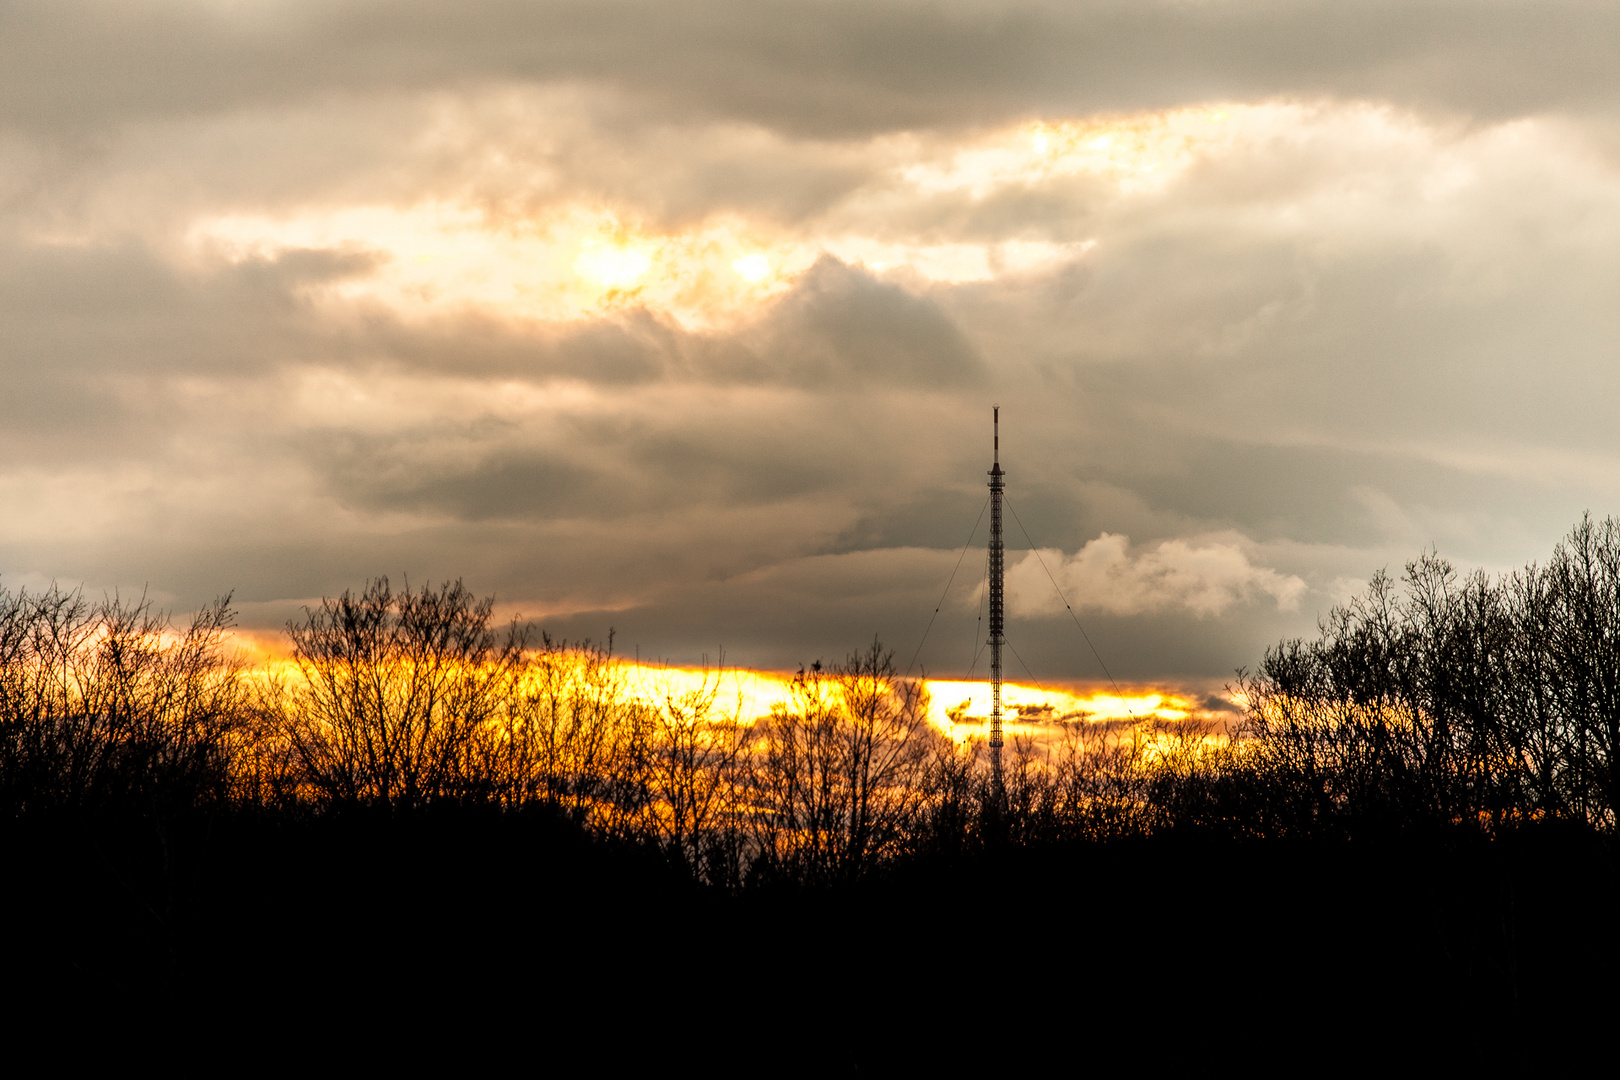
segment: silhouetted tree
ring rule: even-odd
[[[612,655],[611,638],[605,647],[587,641],[574,645],[542,635],[541,647],[524,655],[522,671],[502,707],[498,738],[486,744],[491,758],[487,771],[498,778],[502,801],[514,807],[537,801],[556,808],[604,833],[622,836],[635,830],[646,801],[645,778],[651,755],[652,726],[649,710],[632,695],[626,670]]]
[[[504,737],[490,722],[498,720],[522,673],[525,633],[515,622],[502,634],[490,627],[494,598],[475,600],[460,582],[393,593],[386,578],[378,578],[357,595],[348,591],[307,611],[303,622],[289,624],[296,675],[275,685],[266,699],[292,752],[300,782],[323,804],[413,809],[434,800],[487,797],[499,779],[483,771],[491,760],[487,741]]]
[[[0,590],[0,787],[9,815],[55,810],[137,812],[159,806],[186,806],[229,797],[233,758],[248,728],[239,667],[223,655],[223,639],[233,620],[228,597],[199,612],[181,634],[145,600],[129,604],[116,597],[92,605],[79,591],[66,592],[54,586],[40,594]]]
[[[680,690],[666,683],[654,689],[655,749],[648,777],[653,832],[658,844],[681,866],[722,881],[737,880],[742,837],[734,809],[741,796],[737,768],[748,734],[741,722],[741,701],[722,702],[723,673],[704,669],[701,685]]]
[[[761,877],[821,883],[858,878],[902,847],[926,805],[936,773],[933,760],[945,747],[943,737],[927,724],[928,693],[921,682],[900,678],[891,655],[876,642],[828,673],[817,664],[795,677],[789,704],[777,706],[757,737],[748,792],[755,842],[755,873]]]
[[[1407,565],[1401,587],[1380,573],[1362,596],[1328,614],[1316,642],[1288,641],[1269,651],[1253,676],[1240,673],[1240,687],[1248,703],[1248,751],[1243,765],[1268,807],[1269,831],[1338,831],[1352,826],[1474,822],[1495,827],[1510,821],[1556,816],[1611,830],[1620,783],[1620,522],[1586,519],[1558,546],[1549,562],[1493,581],[1480,571],[1462,577],[1432,552]]]

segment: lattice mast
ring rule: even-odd
[[[993,774],[998,793],[1001,785],[1002,713],[1002,654],[1004,638],[1004,551],[1002,531],[1004,476],[999,464],[999,405],[993,407],[994,456],[989,485],[991,492],[991,522],[988,575],[989,583],[989,617],[992,693],[993,698],[990,743]]]

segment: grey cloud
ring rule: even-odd
[[[863,141],[797,139],[728,118],[673,117],[609,86],[503,83],[423,89],[380,87],[318,100],[133,120],[96,136],[60,146],[0,130],[0,205],[35,231],[119,233],[167,242],[170,230],[185,230],[197,214],[285,212],[357,205],[407,206],[437,199],[480,211],[490,227],[525,229],[561,203],[626,207],[642,227],[678,232],[717,212],[763,221],[799,222],[817,217],[874,176],[884,164]]]
[[[818,454],[806,443],[814,437],[783,416],[770,416],[689,427],[670,417],[657,424],[626,419],[612,421],[566,420],[566,433],[548,432],[545,446],[534,446],[512,425],[477,422],[464,426],[369,436],[329,431],[303,441],[301,452],[340,502],[361,507],[419,512],[461,520],[563,520],[579,517],[601,522],[704,506],[775,505],[831,489],[842,480],[837,465],[849,455],[832,451]]]
[[[901,550],[779,561],[727,580],[686,582],[650,603],[625,612],[590,611],[543,621],[552,631],[572,636],[601,636],[608,624],[618,628],[623,643],[648,655],[689,663],[699,649],[713,655],[723,648],[732,662],[760,668],[788,668],[817,659],[836,660],[878,635],[889,647],[910,653],[924,627],[918,617],[925,593],[937,591],[942,572],[949,569],[950,556],[939,552]]]
[[[977,622],[973,610],[947,607],[929,629],[929,621],[955,553],[903,551],[869,552],[843,563],[837,558],[784,563],[724,582],[694,582],[631,610],[582,612],[540,620],[551,633],[602,638],[610,625],[619,631],[621,643],[646,655],[692,663],[702,651],[713,657],[723,647],[732,663],[782,670],[817,659],[836,660],[876,636],[896,652],[904,666],[916,652],[920,666],[934,677],[963,677],[972,669]],[[1086,616],[1084,625],[1102,657],[1092,653],[1083,636],[1068,619],[1029,619],[1011,611],[1007,635],[1019,655],[1006,657],[1009,679],[1103,680],[1110,674],[1120,681],[1177,677],[1218,680],[1253,662],[1266,645],[1284,635],[1306,632],[1316,616],[1286,613],[1264,604],[1239,607],[1221,619],[1202,622],[1172,615]],[[970,590],[982,572],[982,561],[977,574],[971,566],[956,584],[956,592]],[[986,658],[979,656],[976,675],[986,677]]]
[[[0,323],[6,330],[0,345],[0,376],[5,382],[0,443],[13,465],[30,460],[58,463],[114,453],[144,459],[173,434],[184,410],[171,392],[175,380],[254,380],[323,347],[311,345],[322,337],[299,295],[301,287],[358,272],[372,264],[365,253],[290,250],[274,261],[252,260],[217,273],[188,277],[135,242],[84,246],[42,246],[0,242]]]
[[[1091,238],[1102,223],[1093,209],[1117,196],[1117,188],[1111,181],[1095,176],[1077,176],[1025,185],[1006,185],[980,198],[967,191],[953,192],[949,197],[920,200],[878,224],[877,235],[885,235],[885,229],[895,235],[936,237],[957,241],[997,244],[1012,240],[1040,240],[1069,244]]]
[[[423,437],[419,431],[381,437],[363,437],[328,433],[306,441],[302,452],[324,479],[328,490],[339,502],[361,508],[413,511],[465,520],[528,518],[539,516],[567,517],[587,513],[597,517],[623,514],[625,501],[633,498],[607,469],[594,469],[561,455],[475,444],[469,448],[477,457],[461,464],[454,460],[454,444]]]
[[[531,381],[575,379],[594,384],[641,384],[663,381],[790,386],[830,394],[856,393],[876,386],[957,389],[983,385],[987,370],[980,352],[934,301],[824,255],[785,295],[764,305],[758,317],[734,329],[691,331],[644,308],[610,312],[593,319],[547,325],[522,324],[469,313],[410,325],[377,310],[340,323],[345,354],[390,362],[409,370],[436,371],[476,377],[512,376]]]
[[[621,319],[594,321],[582,326],[566,328],[542,355],[539,371],[580,378],[595,383],[640,382],[669,374],[672,356],[679,348],[678,334],[674,329],[642,311]]]
[[[592,201],[604,198],[632,206],[653,226],[675,232],[714,213],[745,214],[758,221],[799,222],[819,216],[873,177],[874,164],[855,142],[786,137],[750,122],[722,116],[703,122],[670,116],[641,98],[597,86],[519,92],[507,89],[489,95],[489,105],[453,111],[459,126],[488,142],[504,145],[514,164],[534,170],[533,201],[574,197]],[[488,200],[495,213],[525,213],[532,207],[476,174],[470,182]],[[603,130],[614,132],[613,139],[602,139]]]
[[[915,547],[954,550],[968,544],[972,535],[982,546],[988,533],[988,515],[981,512],[988,502],[988,491],[979,480],[976,456],[970,451],[983,449],[973,445],[955,470],[944,471],[930,483],[888,492],[888,497],[879,504],[862,507],[860,514],[846,524],[818,554],[837,554],[897,547]],[[963,424],[964,435],[976,430]]]
[[[406,371],[436,372],[470,378],[514,378],[538,382],[565,378],[607,386],[631,386],[679,376],[693,364],[688,354],[702,352],[703,345],[674,325],[641,309],[586,321],[556,325],[527,325],[471,312],[407,325],[390,313],[374,311],[346,326],[345,348],[351,354],[383,360]]]
[[[1075,113],[1160,107],[1189,100],[1294,95],[1375,96],[1422,107],[1495,117],[1615,101],[1620,14],[1604,4],[1506,2],[1234,3],[736,3],[483,3],[293,3],[263,6],[39,1],[8,5],[0,31],[0,93],[6,125],[61,132],[156,115],[186,115],[316,99],[340,91],[463,87],[470,81],[592,81],[625,88],[661,104],[807,133],[842,134],[1000,120],[1031,112]]]
[[[13,241],[0,250],[0,315],[9,325],[5,362],[21,366],[80,369],[104,374],[160,368],[171,374],[268,365],[283,360],[289,341],[310,328],[300,289],[365,271],[374,265],[374,257],[364,252],[290,250],[271,260],[253,259],[206,274],[186,275],[134,240],[106,245],[25,245]]]
[[[986,372],[974,346],[933,303],[825,256],[804,275],[791,294],[777,304],[764,330],[763,352],[771,365],[784,370],[799,384],[830,388],[853,383],[896,383],[905,385],[958,387],[982,384]]]

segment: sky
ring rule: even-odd
[[[414,584],[458,579],[557,637],[605,639],[640,657],[781,671],[881,642],[936,676],[967,677],[980,631],[992,404],[1000,404],[1008,499],[1009,674],[1034,684],[1098,682],[1207,690],[1423,549],[1494,572],[1543,558],[1583,513],[1609,514],[1620,497],[1620,6],[1553,2],[941,2],[254,0],[11,0],[0,22],[0,587],[145,595],[180,613],[232,592],[244,629],[271,636],[305,606],[381,575]]]

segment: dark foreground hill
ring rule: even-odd
[[[670,1055],[788,1052],[820,1068],[958,1059],[983,1050],[972,1034],[1001,1030],[1010,1060],[1068,1045],[1077,1054],[1109,1032],[1161,1028],[1169,1044],[1221,1029],[1275,1026],[1367,1046],[1407,1023],[1445,1038],[1487,1038],[1503,1053],[1523,1053],[1552,1016],[1562,1018],[1566,1040],[1583,1038],[1580,1019],[1611,1007],[1620,959],[1615,862],[1607,842],[1586,832],[1532,826],[1486,838],[1464,829],[1366,839],[1241,840],[1194,832],[977,850],[965,856],[903,859],[860,881],[824,886],[785,883],[731,892],[674,870],[659,850],[606,842],[547,812],[446,807],[406,818],[359,814],[293,821],[252,814],[204,815],[163,824],[25,826],[6,835],[7,983],[99,1030],[104,1016],[167,1017],[175,1038],[247,1042],[335,1025],[345,1039],[406,1030],[433,1043],[466,1025],[497,1024],[507,1037],[558,1040],[569,1052],[627,1063]]]

